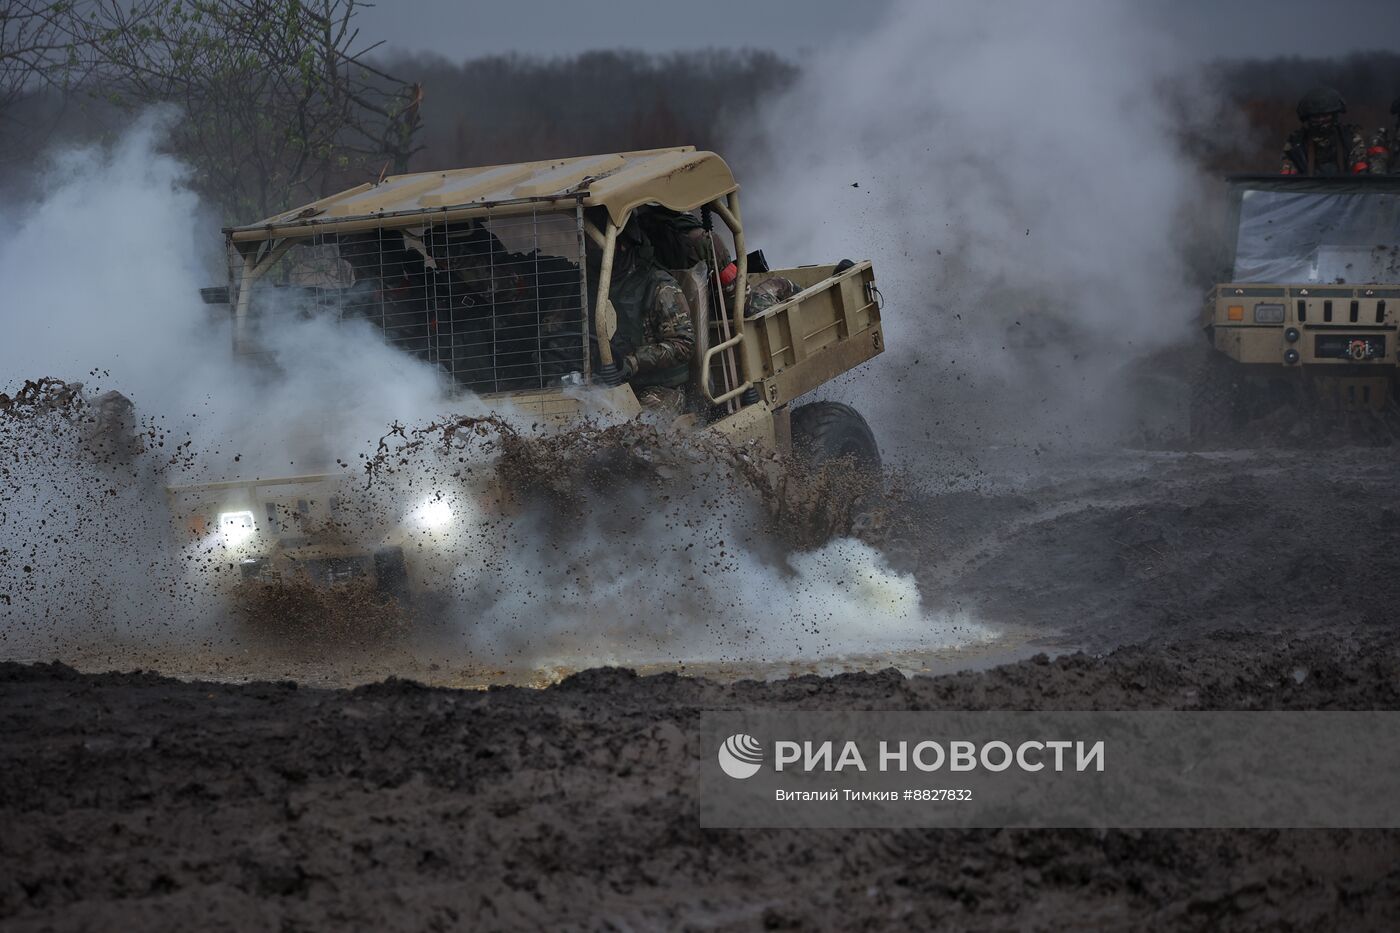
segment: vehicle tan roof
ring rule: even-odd
[[[531,210],[542,201],[564,200],[605,207],[614,221],[619,223],[635,205],[654,202],[676,210],[690,210],[738,188],[729,167],[718,155],[689,146],[392,176],[377,183],[368,183],[249,225],[230,229],[234,240],[264,239],[271,235],[294,236],[379,225],[392,217],[407,225],[427,211],[442,212],[448,219],[490,212],[505,213]]]

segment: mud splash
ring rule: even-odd
[[[379,591],[371,580],[350,580],[331,586],[319,585],[304,574],[277,582],[241,581],[231,591],[230,606],[232,618],[246,634],[247,641],[275,653],[287,653],[291,658],[323,656],[329,644],[343,652],[370,651],[386,648],[408,637],[415,617],[412,608]]]
[[[877,530],[889,526],[904,495],[903,486],[844,459],[815,466],[803,459],[706,433],[678,435],[644,419],[611,424],[587,422],[563,431],[527,432],[499,415],[447,418],[411,429],[395,424],[364,467],[370,481],[420,467],[426,457],[460,466],[449,475],[462,480],[464,466],[476,458],[492,455],[501,493],[511,504],[535,504],[574,521],[599,506],[599,499],[616,499],[619,491],[645,486],[661,503],[686,492],[704,492],[716,498],[737,497],[761,508],[768,517],[761,531],[792,550],[810,550],[838,537],[856,535],[876,544]]]
[[[238,578],[266,535],[238,547],[193,518],[167,486],[169,474],[200,462],[204,452],[149,429],[123,458],[97,456],[83,438],[94,409],[70,382],[37,379],[6,400],[5,431],[28,440],[4,468],[14,481],[5,496],[8,540],[28,542],[30,562],[0,568],[14,624],[6,626],[10,657],[155,657],[158,669],[199,673],[191,658],[230,657],[239,676],[257,676],[257,660],[362,666],[374,656],[432,660],[458,671],[506,671],[513,681],[605,663],[655,665],[849,662],[899,652],[934,652],[987,641],[992,633],[965,614],[931,612],[910,572],[891,570],[879,547],[902,515],[901,489],[840,462],[813,470],[759,448],[703,435],[676,436],[644,420],[547,430],[502,416],[454,417],[416,427],[395,424],[364,459],[362,477],[319,487],[315,497],[335,500],[336,517],[321,523],[254,504],[282,534],[368,555],[391,544],[405,554],[414,585],[407,599],[390,599],[362,578],[326,587],[294,572],[280,579]]]

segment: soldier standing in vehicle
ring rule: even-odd
[[[1368,145],[1368,156],[1371,161],[1373,174],[1400,174],[1400,96],[1391,103],[1390,111],[1395,119],[1395,124],[1392,128],[1382,127],[1373,135]]]
[[[689,381],[691,357],[695,346],[693,325],[689,306],[675,278],[656,263],[651,246],[634,215],[617,235],[609,294],[618,322],[611,343],[616,375],[601,374],[615,384],[630,383],[644,407],[678,413],[684,405],[684,387]]]
[[[1367,153],[1367,145],[1359,127],[1351,124],[1342,124],[1339,117],[1347,111],[1345,103],[1339,92],[1327,87],[1318,87],[1309,91],[1297,104],[1297,115],[1303,125],[1291,133],[1284,144],[1281,175],[1328,176],[1369,173],[1373,171]]]

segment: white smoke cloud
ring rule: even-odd
[[[1179,51],[1139,5],[1092,0],[1072,2],[899,2],[873,30],[803,63],[803,75],[791,92],[767,105],[748,144],[763,169],[745,181],[745,207],[753,244],[783,263],[824,261],[841,256],[873,258],[885,305],[888,359],[842,387],[867,409],[886,440],[930,447],[907,430],[911,409],[940,424],[929,436],[940,443],[951,430],[965,443],[995,438],[1030,440],[1097,434],[1109,416],[1126,414],[1104,401],[1121,393],[1120,369],[1135,358],[1185,338],[1198,293],[1184,267],[1180,215],[1196,194],[1197,171],[1179,143],[1182,127],[1168,94],[1190,83]],[[1215,117],[1205,94],[1188,113],[1203,123]]]
[[[83,657],[112,663],[107,648],[159,647],[161,655],[137,660],[188,672],[181,650],[239,643],[225,598],[243,552],[214,528],[191,539],[168,509],[163,485],[332,471],[338,458],[354,467],[393,421],[411,424],[481,408],[477,400],[448,400],[433,368],[387,346],[366,325],[342,326],[323,320],[289,320],[265,340],[277,363],[270,369],[234,359],[225,311],[201,305],[197,290],[226,278],[218,224],[184,185],[185,168],[159,151],[161,118],[143,120],[114,145],[61,152],[34,201],[5,207],[0,220],[0,274],[8,296],[0,313],[0,384],[51,375],[121,390],[161,426],[166,446],[150,451],[130,470],[85,461],[70,432],[39,430],[0,502],[0,615],[6,655]],[[750,552],[744,542],[753,508],[721,501],[731,490],[679,490],[665,512],[644,514],[624,530],[610,524],[607,504],[580,519],[574,534],[559,541],[531,517],[480,523],[465,508],[457,531],[412,533],[406,543],[418,577],[446,602],[434,605],[435,649],[503,664],[803,658],[894,648],[928,648],[985,640],[985,628],[949,621],[924,604],[912,576],[893,572],[870,547],[847,539],[778,564]],[[457,496],[459,463],[423,458],[363,496],[384,526],[423,519],[414,509],[438,491]],[[149,468],[185,443],[188,457],[156,477]],[[6,436],[30,443],[19,427]]]
[[[1173,48],[1128,3],[901,4],[870,33],[809,62],[793,91],[766,107],[751,137],[760,171],[743,179],[749,239],[778,265],[870,256],[886,300],[887,358],[839,383],[870,416],[886,449],[926,452],[953,439],[1044,440],[1102,426],[1121,366],[1184,335],[1196,297],[1183,268],[1178,220],[1197,184],[1162,89],[1179,76]],[[44,374],[86,378],[123,390],[197,456],[191,468],[164,478],[186,482],[307,471],[367,451],[391,421],[422,422],[451,407],[432,368],[390,349],[366,330],[295,321],[273,343],[281,375],[234,362],[226,322],[197,302],[197,288],[225,279],[217,222],[184,186],[185,169],[158,151],[161,119],[152,117],[111,147],[57,155],[40,198],[0,209],[1,382]],[[642,519],[622,533],[594,514],[570,542],[553,541],[531,521],[482,524],[436,541],[448,643],[478,659],[521,663],[808,657],[977,642],[992,634],[980,625],[940,614],[908,575],[891,571],[877,551],[848,539],[778,562],[743,547],[744,531],[714,508],[712,494]],[[106,474],[70,464],[70,472],[34,486],[25,502],[8,501],[3,545],[31,560],[16,603],[1,607],[8,632],[82,623],[176,643],[217,638],[227,629],[212,587],[188,589],[189,564],[218,565],[219,555],[201,543],[162,551],[160,490],[139,487],[99,500],[104,521],[84,525],[69,514],[92,508],[93,497],[63,490],[101,487]],[[425,468],[401,476],[380,504],[403,513],[445,482],[446,470]],[[63,540],[33,535],[41,519],[72,529]],[[709,566],[719,542],[728,552],[720,567]],[[112,525],[128,529],[113,548]]]
[[[183,355],[201,344],[202,314],[189,299],[206,280],[197,247],[202,232],[213,225],[194,194],[183,186],[187,171],[178,162],[157,152],[153,144],[161,119],[152,115],[110,148],[69,149],[54,155],[38,198],[31,203],[5,206],[0,227],[0,278],[5,288],[5,339],[0,342],[0,370],[10,378],[48,373],[83,374],[96,367],[107,369],[132,397],[162,401],[185,394],[181,383],[202,360]],[[171,393],[171,377],[179,380]]]
[[[601,664],[814,660],[937,650],[981,644],[995,639],[993,630],[961,614],[944,613],[925,602],[913,573],[894,571],[880,552],[862,541],[840,537],[815,550],[789,552],[772,546],[762,506],[746,494],[743,483],[705,469],[668,471],[666,481],[626,479],[624,489],[584,496],[584,507],[561,522],[558,512],[528,512],[502,522],[477,514],[457,495],[444,498],[464,520],[422,540],[433,554],[420,553],[425,586],[451,600],[450,616],[457,621],[474,656],[502,664],[574,669]],[[446,474],[453,457],[428,457],[407,478]]]
[[[0,372],[7,381],[50,374],[118,388],[146,415],[160,415],[178,443],[188,439],[197,460],[171,478],[184,481],[287,472],[299,456],[318,456],[323,467],[337,456],[359,452],[395,420],[414,420],[436,412],[446,398],[432,368],[373,339],[368,331],[288,315],[267,343],[278,375],[233,359],[226,307],[200,304],[199,287],[227,282],[218,218],[186,187],[187,168],[158,148],[168,114],[149,114],[111,146],[70,149],[55,154],[37,199],[5,209],[0,226],[0,279],[5,285],[4,340],[0,342]]]

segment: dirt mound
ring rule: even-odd
[[[607,669],[584,672],[549,690],[449,691],[393,680],[346,693],[275,684],[182,683],[144,674],[81,675],[61,666],[0,665],[0,762],[9,778],[0,787],[0,914],[9,930],[83,926],[228,929],[257,927],[417,929],[465,924],[495,928],[614,925],[635,928],[822,928],[833,922],[870,929],[1035,927],[1060,931],[1125,924],[1171,929],[1384,929],[1400,907],[1400,833],[1376,831],[715,831],[696,828],[690,795],[693,769],[708,756],[692,730],[700,710],[712,708],[1400,709],[1400,652],[1395,639],[1371,633],[1346,638],[1225,635],[1167,649],[1127,649],[1105,657],[1040,658],[979,674],[907,679],[894,672],[732,685]]]

